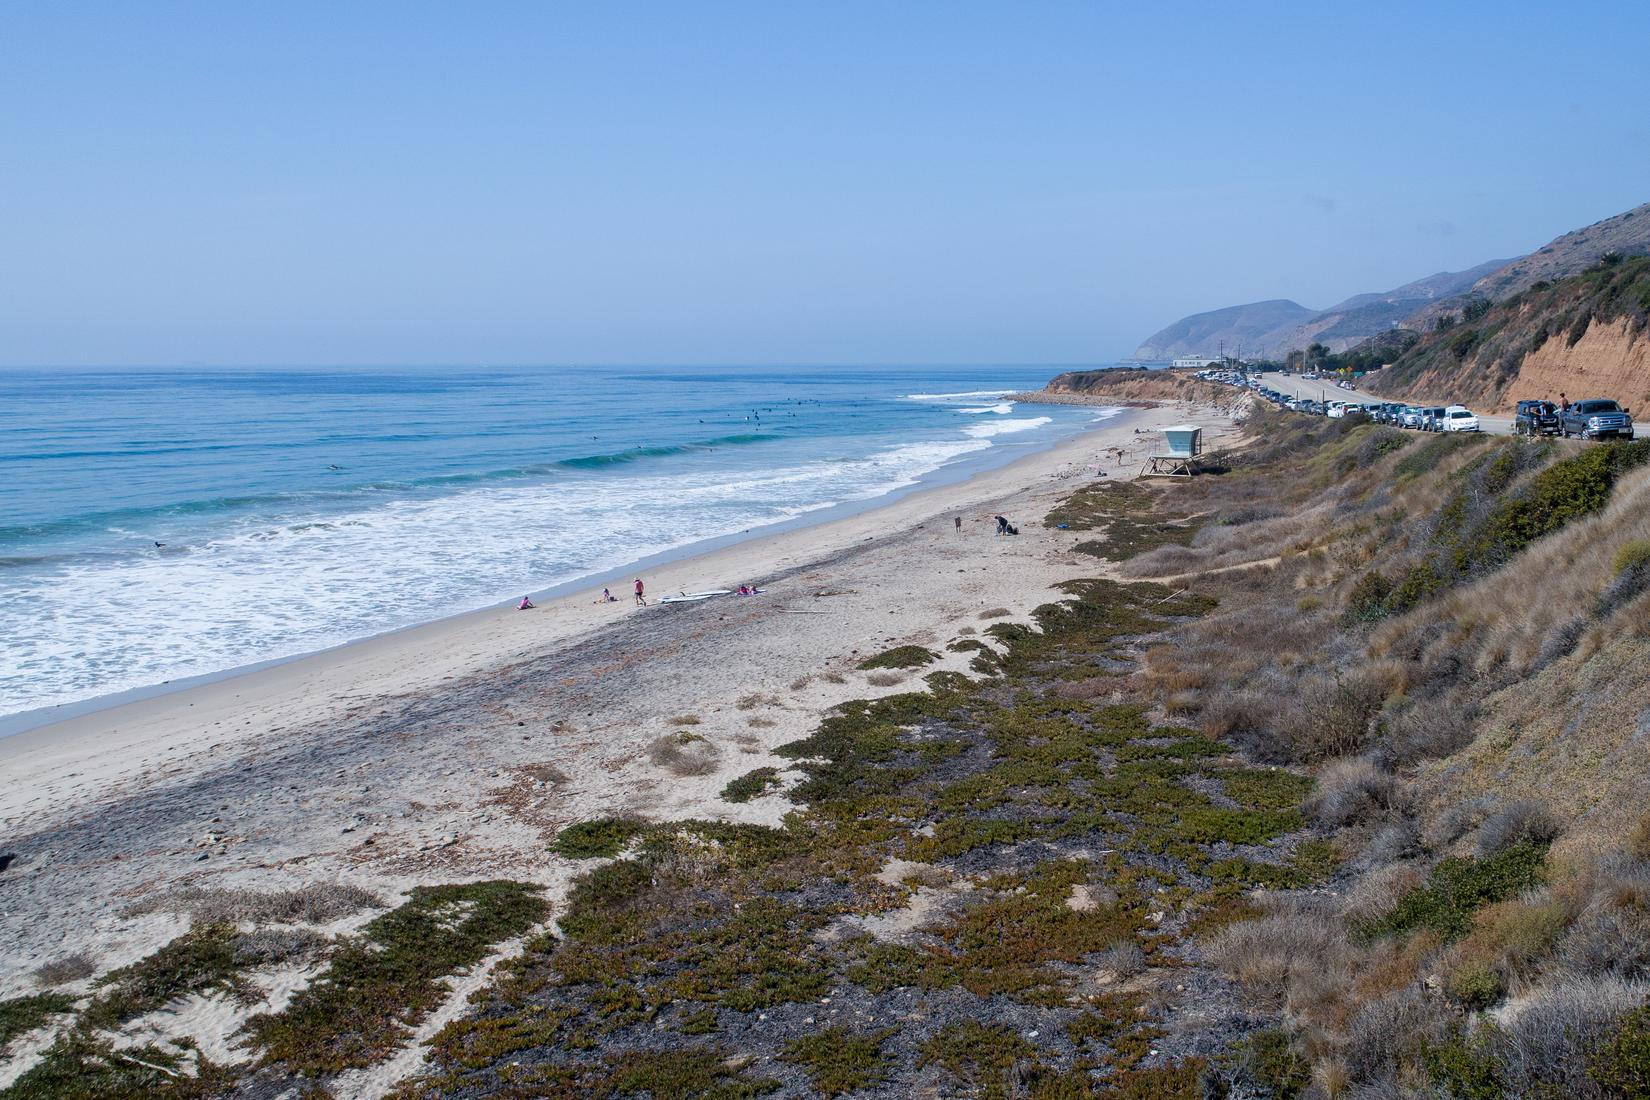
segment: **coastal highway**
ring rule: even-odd
[[[1308,380],[1298,376],[1275,373],[1265,373],[1260,376],[1262,385],[1294,397],[1301,397],[1317,400],[1339,399],[1370,403],[1381,403],[1392,399],[1355,389],[1350,391],[1338,387],[1329,380]],[[1507,416],[1489,416],[1478,412],[1481,430],[1489,434],[1512,435],[1512,418]],[[1441,406],[1449,402],[1436,402]]]

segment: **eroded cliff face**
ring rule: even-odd
[[[1384,395],[1415,401],[1458,402],[1484,413],[1511,413],[1520,399],[1557,399],[1562,392],[1573,401],[1588,398],[1611,398],[1650,417],[1650,332],[1635,332],[1629,318],[1607,322],[1593,321],[1573,346],[1562,333],[1551,338],[1523,357],[1516,372],[1508,376],[1489,369],[1464,370],[1454,365],[1433,367],[1400,387],[1374,386]]]
[[[1525,358],[1517,375],[1499,397],[1498,410],[1511,410],[1520,398],[1556,398],[1561,391],[1574,400],[1592,397],[1608,397],[1650,416],[1650,332],[1635,332],[1626,318],[1607,323],[1593,322],[1578,343],[1569,347],[1563,339],[1550,340]]]

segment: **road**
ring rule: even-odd
[[[1316,380],[1304,379],[1298,376],[1275,373],[1265,373],[1260,376],[1262,385],[1294,397],[1301,397],[1317,400],[1341,399],[1369,403],[1381,403],[1391,399],[1354,389],[1350,391],[1338,387],[1328,379]],[[1479,413],[1480,430],[1490,434],[1512,435],[1512,418],[1503,416],[1487,416]]]

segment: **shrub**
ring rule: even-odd
[[[1412,1075],[1420,1068],[1426,1051],[1441,1044],[1449,1034],[1456,1017],[1448,1008],[1412,987],[1363,1004],[1353,1017],[1348,1028],[1345,1053],[1348,1069],[1354,1080],[1367,1083],[1381,1082]]]
[[[285,891],[190,888],[168,891],[144,899],[128,908],[127,912],[132,915],[159,911],[185,913],[197,924],[327,923],[364,909],[382,907],[385,902],[373,892],[355,885],[340,883],[316,883]]]
[[[946,1027],[924,1042],[917,1064],[919,1070],[933,1064],[942,1067],[968,1087],[971,1095],[1008,1099],[1007,1075],[1016,1063],[1031,1058],[1035,1050],[1012,1027],[1002,1024],[981,1024],[974,1020]]]
[[[725,801],[736,803],[747,802],[781,786],[777,767],[761,767],[731,781],[724,787],[721,796]]]
[[[609,817],[580,822],[562,829],[551,846],[553,851],[570,859],[611,858],[618,855],[645,827],[634,819]]]
[[[1560,971],[1574,978],[1616,977],[1626,979],[1650,977],[1650,912],[1636,905],[1608,905],[1585,913],[1566,930],[1555,948],[1555,960]]]
[[[1541,881],[1546,849],[1529,843],[1518,843],[1493,856],[1478,860],[1446,858],[1437,865],[1427,883],[1404,894],[1390,914],[1361,930],[1368,935],[1409,932],[1423,927],[1448,936],[1458,936],[1467,929],[1475,912],[1484,905],[1504,900]]]
[[[1306,807],[1308,815],[1321,827],[1335,829],[1383,817],[1393,809],[1397,794],[1397,784],[1394,778],[1380,771],[1369,760],[1337,760],[1325,766],[1319,776],[1316,793]]]
[[[1480,826],[1477,846],[1480,857],[1494,856],[1516,845],[1543,847],[1550,845],[1560,833],[1560,826],[1542,806],[1530,801],[1519,801],[1511,804],[1491,816]]]
[[[91,977],[96,971],[96,960],[91,956],[83,952],[76,952],[51,961],[40,966],[33,972],[37,982],[48,987],[72,983]]]
[[[71,1011],[75,1001],[75,997],[56,993],[40,993],[0,1001],[0,1055],[4,1054],[13,1040],[44,1025],[51,1017]]]
[[[1348,622],[1368,622],[1377,620],[1387,615],[1386,602],[1393,590],[1393,583],[1377,570],[1365,574],[1354,586],[1348,598],[1346,616]]]
[[[1613,573],[1618,575],[1650,565],[1650,540],[1635,539],[1627,542],[1619,548],[1613,559]]]
[[[939,655],[933,651],[918,645],[906,645],[890,649],[861,661],[857,667],[863,671],[882,669],[907,670],[922,667],[938,659]]]
[[[440,1004],[448,989],[442,978],[481,962],[499,942],[523,933],[544,919],[549,909],[536,886],[502,880],[412,889],[408,902],[370,922],[335,954],[325,972],[300,992],[278,1013],[254,1016],[246,1024],[247,1032],[268,1058],[304,1075],[332,1074],[346,1068],[373,1065],[406,1039],[413,1027]]]
[[[881,1052],[882,1043],[895,1032],[893,1028],[865,1035],[854,1035],[841,1027],[834,1027],[798,1039],[789,1044],[780,1056],[783,1060],[805,1066],[817,1090],[828,1097],[869,1087],[882,1081],[888,1068],[888,1060]]]
[[[1146,969],[1146,961],[1143,951],[1132,939],[1114,945],[1100,952],[1094,959],[1095,968],[1099,971],[1109,971],[1120,981],[1133,977]]]
[[[656,765],[662,767],[679,776],[700,776],[710,774],[717,770],[719,754],[715,747],[703,737],[697,734],[681,731],[658,738],[649,747],[649,759]]]
[[[234,927],[220,924],[200,927],[178,937],[150,955],[103,977],[97,984],[105,990],[86,1009],[85,1018],[97,1027],[112,1027],[161,1008],[180,997],[220,990],[242,995],[249,991],[234,953]]]
[[[1608,981],[1566,981],[1540,991],[1504,1020],[1496,1043],[1509,1096],[1600,1097],[1610,1095],[1634,1095],[1600,1091],[1594,1068],[1608,1076],[1624,1071],[1630,1074],[1639,1048],[1635,1035],[1636,1023],[1629,1023],[1623,1061],[1615,1060],[1611,1042],[1623,1036],[1625,1016],[1643,1007],[1650,996],[1650,987],[1642,983]]]
[[[1505,984],[1502,976],[1495,966],[1483,959],[1471,959],[1450,973],[1446,981],[1446,989],[1453,999],[1467,1008],[1477,1010],[1486,1009],[1500,1001],[1505,993]]]
[[[1638,1097],[1650,1095],[1650,1007],[1640,1007],[1631,1010],[1622,1017],[1611,1035],[1596,1048],[1588,1073],[1597,1084],[1613,1095]]]
[[[1250,1091],[1279,1100],[1293,1100],[1312,1084],[1311,1062],[1298,1039],[1282,1029],[1267,1029],[1254,1032],[1236,1044],[1222,1061],[1240,1083],[1251,1086]]]

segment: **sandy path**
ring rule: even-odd
[[[94,955],[101,970],[143,956],[177,932],[176,922],[121,915],[129,900],[179,885],[285,888],[316,881],[355,880],[390,893],[418,883],[507,876],[543,883],[554,900],[578,868],[546,852],[546,841],[567,822],[627,810],[651,817],[711,816],[772,823],[786,807],[779,797],[730,806],[717,796],[727,781],[760,765],[786,766],[770,749],[811,731],[823,711],[841,701],[905,688],[869,685],[856,661],[895,644],[917,643],[937,648],[984,625],[980,612],[1003,607],[1021,618],[1065,578],[1096,574],[1098,563],[1070,549],[1084,534],[1043,529],[1039,518],[1080,481],[1055,476],[1118,446],[1131,450],[1121,469],[1133,474],[1149,441],[1133,430],[1192,418],[1215,428],[1213,413],[1174,407],[1146,410],[966,483],[928,490],[860,515],[715,551],[653,573],[652,591],[761,580],[765,596],[668,607],[596,606],[577,596],[531,613],[483,612],[43,729],[0,747],[0,849],[20,857],[0,878],[0,998],[30,991],[34,967],[78,950]],[[649,760],[649,746],[681,715],[695,715],[716,761],[708,774],[682,776]],[[994,538],[989,516],[1000,509],[1021,524],[1020,538]],[[964,668],[968,654],[952,654],[941,667]]]

